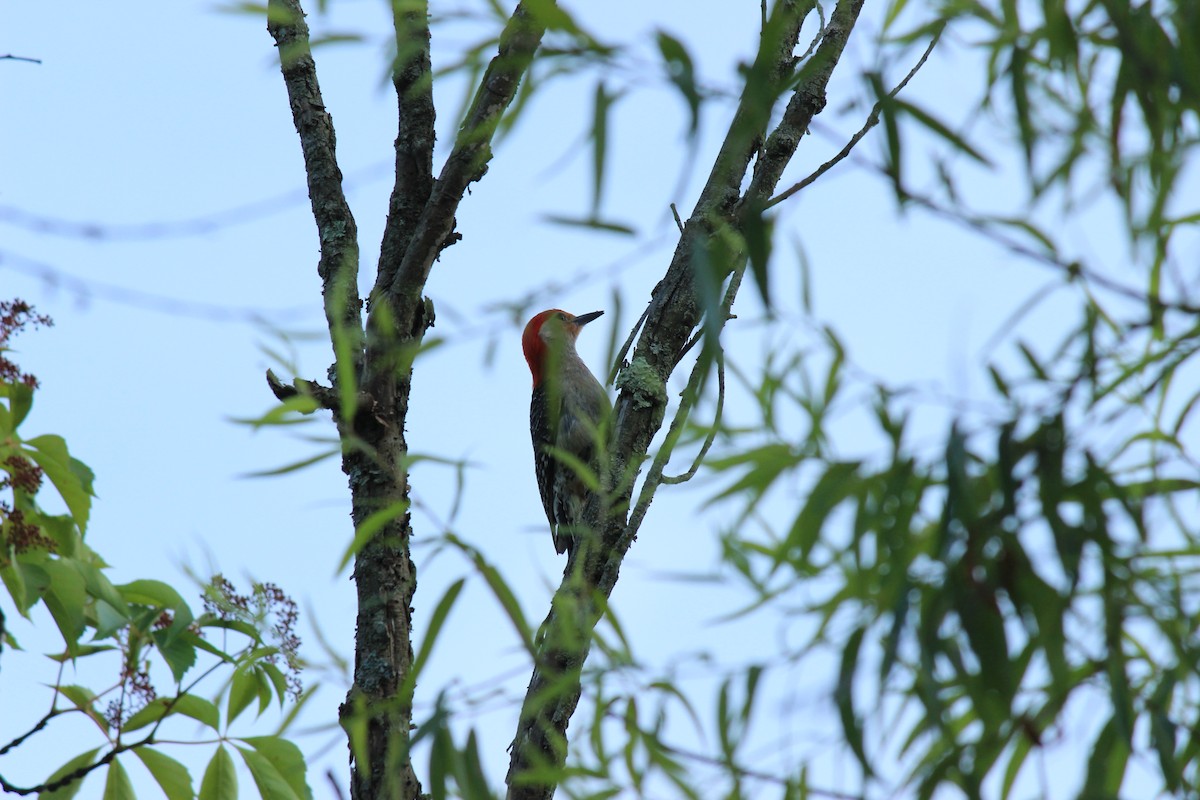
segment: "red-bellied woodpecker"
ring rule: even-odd
[[[602,310],[576,316],[558,309],[550,309],[535,315],[526,325],[522,338],[524,354],[532,374],[533,382],[530,423],[537,481],[557,553],[573,549],[574,528],[579,525],[590,492],[577,467],[596,469],[595,452],[599,426],[611,407],[607,394],[576,352],[576,339],[583,326],[602,315]],[[563,454],[577,460],[578,464],[565,463]]]

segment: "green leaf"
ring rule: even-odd
[[[10,401],[8,412],[12,415],[6,426],[5,434],[10,434],[16,430],[27,416],[31,408],[33,399],[33,388],[23,383],[9,383],[7,394]]]
[[[170,630],[154,630],[152,634],[156,647],[170,668],[176,683],[181,683],[185,674],[196,663],[196,642],[198,638],[195,634],[188,632],[176,637],[172,637]]]
[[[73,653],[85,628],[85,606],[87,602],[86,584],[84,579],[76,568],[73,559],[52,558],[45,561],[42,566],[49,578],[49,584],[43,599],[64,638],[69,653]]]
[[[47,434],[26,440],[27,453],[43,470],[58,492],[81,531],[86,531],[91,506],[90,484],[81,478],[68,451],[65,440],[61,436]]]
[[[885,173],[891,178],[894,191],[898,201],[903,201],[906,194],[902,178],[903,170],[902,143],[899,131],[897,105],[883,84],[882,76],[876,71],[865,73],[878,104],[879,116],[884,126],[887,155],[885,163]]]
[[[533,654],[533,635],[519,602],[499,572],[487,562],[479,551],[450,534],[447,538],[448,543],[462,551],[472,562],[477,571],[484,579],[489,588],[509,618],[521,639],[523,646]]]
[[[637,228],[627,223],[602,219],[595,216],[583,217],[572,217],[564,215],[546,214],[541,218],[548,223],[571,227],[581,227],[599,231],[615,233],[625,235],[637,235]]]
[[[806,559],[818,540],[826,520],[836,507],[857,490],[859,483],[857,476],[859,462],[831,462],[810,491],[787,536],[784,553],[790,555],[797,551],[801,559]]]
[[[276,665],[267,660],[263,660],[258,664],[258,668],[262,673],[264,677],[268,679],[270,688],[274,690],[275,695],[281,707],[287,695],[288,689],[286,676],[283,673]]]
[[[454,769],[455,754],[453,744],[447,731],[443,724],[439,724],[433,732],[433,738],[430,750],[429,775],[429,789],[432,800],[444,800],[448,797],[447,786],[447,779]]]
[[[226,714],[229,725],[241,714],[258,695],[258,679],[253,668],[240,668],[234,671],[227,701]]]
[[[68,699],[74,706],[82,711],[99,726],[101,730],[107,733],[109,727],[106,719],[95,708],[94,704],[96,696],[90,689],[77,685],[60,685],[55,687],[57,692]]]
[[[263,800],[299,800],[299,798],[275,766],[265,757],[254,750],[247,748],[238,747],[237,749],[248,767]]]
[[[69,660],[75,660],[79,658],[104,652],[108,652],[119,649],[115,646],[111,645],[100,645],[80,644],[71,652],[65,651],[61,653],[47,654],[47,657],[59,663],[63,663]]]
[[[949,129],[946,125],[927,112],[915,105],[899,98],[892,98],[892,102],[898,109],[902,110],[915,118],[932,132],[940,136],[957,149],[983,165],[992,166],[990,161],[958,134]]]
[[[248,737],[241,740],[251,746],[275,768],[288,784],[295,796],[304,800],[311,800],[312,792],[306,781],[306,763],[301,750],[292,742],[277,736],[263,736],[261,737]]]
[[[224,745],[219,745],[205,771],[197,800],[238,800],[238,788],[236,770],[232,759]]]
[[[106,783],[102,800],[136,800],[136,795],[127,773],[118,759],[110,762],[107,770]]]
[[[478,749],[476,733],[473,729],[469,732],[466,745],[462,754],[462,764],[459,774],[460,789],[465,800],[491,800],[492,796],[486,777],[483,771]]]
[[[750,496],[752,502],[757,501],[784,471],[798,466],[805,460],[805,456],[786,443],[773,443],[724,458],[710,460],[707,464],[714,471],[722,471],[741,466],[749,466],[749,470],[738,480],[707,501],[706,506],[725,498],[745,492]]]
[[[58,769],[45,781],[45,785],[52,785],[67,775],[92,764],[99,748],[95,748],[77,756],[66,763]],[[43,792],[38,795],[39,800],[69,800],[77,794],[87,776],[75,780],[53,791]]]
[[[882,31],[886,35],[895,21],[900,15],[906,7],[908,0],[891,0],[886,10]]]
[[[774,238],[774,219],[756,208],[742,215],[741,224],[741,232],[744,239],[751,271],[765,308],[770,311],[772,306],[768,267]]]
[[[1003,786],[1000,796],[1005,798],[1009,797],[1013,785],[1026,759],[1032,748],[1033,743],[1030,737],[1022,733],[1018,733],[1014,738],[1016,742],[1013,747],[1011,756],[1005,768]]]
[[[124,598],[120,592],[102,572],[103,563],[92,563],[84,560],[76,560],[75,564],[85,581],[88,594],[109,606],[111,610],[126,618],[129,612]],[[79,559],[84,557],[80,554]]]
[[[1029,58],[1026,50],[1019,45],[1012,46],[1009,73],[1015,114],[1026,163],[1027,171],[1032,172],[1033,166],[1033,150],[1037,135],[1031,116],[1030,105],[1026,81],[1026,66]]]
[[[593,192],[591,210],[591,217],[598,217],[603,192],[608,140],[608,123],[609,111],[614,101],[620,95],[609,95],[603,80],[596,83],[593,100],[593,122],[590,137],[593,144]]]
[[[3,580],[20,613],[28,618],[28,610],[41,599],[50,586],[50,579],[45,569],[38,565],[17,560],[5,567],[0,567],[0,576]]]
[[[1123,780],[1130,752],[1128,745],[1117,731],[1117,723],[1115,717],[1109,720],[1099,733],[1095,742],[1089,759],[1085,783],[1079,797],[1117,797]]]
[[[853,686],[859,651],[865,631],[861,626],[851,634],[843,651],[839,675],[834,697],[842,724],[843,735],[868,776],[873,774],[865,753],[862,726],[854,710],[853,699]]]
[[[694,63],[685,45],[678,39],[661,30],[656,33],[656,42],[663,59],[668,79],[675,85],[686,103],[690,113],[689,138],[695,138],[699,127],[701,98],[696,79]]]
[[[321,452],[313,456],[279,467],[266,470],[248,472],[243,474],[242,477],[267,477],[281,475],[296,471],[317,463],[333,456],[341,454],[342,450],[340,445]]]
[[[155,722],[167,715],[179,714],[195,719],[213,730],[218,732],[220,725],[220,717],[218,708],[209,700],[192,694],[184,694],[172,700],[165,698],[159,698],[148,704],[132,716],[123,727],[124,732],[132,732]]]
[[[190,774],[183,764],[157,750],[144,746],[133,749],[134,753],[152,775],[169,800],[191,800],[195,797]]]
[[[310,395],[301,393],[288,398],[273,407],[260,417],[246,418],[232,418],[233,422],[246,425],[256,429],[268,426],[278,426],[300,424],[306,423],[310,421],[307,416],[320,409],[318,402]],[[296,414],[302,415],[297,419]]]
[[[162,581],[154,580],[138,580],[116,587],[127,602],[158,608],[170,609],[174,618],[167,632],[166,642],[169,642],[188,628],[194,620],[191,610],[177,590]]]

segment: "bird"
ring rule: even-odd
[[[565,462],[555,451],[572,457],[593,470],[597,469],[596,454],[597,432],[611,409],[608,394],[576,352],[576,340],[583,327],[601,316],[604,311],[595,311],[576,316],[559,309],[548,309],[537,314],[526,324],[522,337],[522,346],[533,380],[530,414],[530,425],[537,482],[557,554],[568,552],[569,559],[575,546],[575,533],[591,491],[576,467]]]

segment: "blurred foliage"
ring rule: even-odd
[[[735,514],[723,533],[723,581],[738,581],[755,598],[736,615],[776,614],[813,623],[804,641],[721,679],[715,698],[690,697],[674,677],[647,675],[621,636],[600,633],[589,666],[588,710],[561,788],[572,798],[673,792],[685,797],[756,796],[768,786],[785,796],[892,796],[898,789],[926,798],[948,787],[969,797],[1027,796],[1031,785],[1052,792],[1030,762],[1054,757],[1055,787],[1074,786],[1080,797],[1119,796],[1135,763],[1146,794],[1196,795],[1200,788],[1196,566],[1200,553],[1195,408],[1200,401],[1194,355],[1200,346],[1195,271],[1170,278],[1180,235],[1194,235],[1200,216],[1186,182],[1200,135],[1200,6],[1189,0],[997,0],[893,1],[884,10],[873,66],[861,74],[883,142],[880,171],[902,206],[931,211],[1056,272],[1056,279],[1077,301],[1078,317],[1055,347],[1020,342],[987,370],[995,395],[978,409],[950,413],[940,443],[914,442],[912,417],[925,403],[915,391],[862,378],[833,330],[821,329],[804,352],[773,352],[759,376],[728,364],[761,415],[750,425],[692,419],[689,443],[718,435],[702,473],[724,482],[711,496],[712,509]],[[735,95],[703,85],[700,54],[670,32],[654,31],[648,43],[601,42],[558,7],[551,34],[503,127],[512,130],[532,97],[552,78],[584,73],[596,96],[583,135],[594,151],[588,216],[555,221],[630,232],[604,218],[603,190],[613,111],[657,72],[686,109],[686,141],[694,142],[706,109]],[[835,660],[829,687],[844,750],[858,764],[858,790],[851,795],[810,787],[804,750],[785,752],[786,769],[752,768],[742,752],[761,685],[820,654]],[[989,123],[958,127],[963,108],[941,108],[896,94],[893,72],[939,36],[956,42],[982,63],[976,104],[964,116]],[[1119,273],[1074,254],[1049,218],[1085,210],[1105,197],[1122,210],[1132,267]],[[432,736],[430,771],[434,795],[481,796],[475,738],[456,746],[450,701],[443,696],[417,736]],[[967,168],[996,170],[1020,164],[1029,196],[1021,213],[978,212],[968,205]],[[852,458],[839,455],[840,419],[871,419],[881,448]],[[765,300],[777,226],[764,216],[758,243],[742,242]],[[914,160],[936,149],[934,191],[916,189]],[[488,39],[454,66],[481,72],[490,49]],[[1073,738],[1086,759],[1062,760],[1062,740]],[[703,753],[672,741],[710,742]]]
[[[6,735],[18,734],[0,745],[0,789],[61,800],[75,796],[93,771],[106,769],[103,798],[116,800],[135,796],[126,768],[136,757],[168,798],[238,798],[237,778],[225,743],[234,744],[264,798],[310,798],[301,751],[281,735],[247,736],[230,731],[235,721],[254,705],[258,717],[274,702],[297,710],[301,694],[295,603],[273,584],[256,584],[244,595],[218,574],[204,588],[203,613],[196,615],[176,588],[158,579],[142,579],[115,586],[106,575],[109,565],[84,541],[94,495],[92,470],[71,455],[63,438],[46,434],[27,438],[20,428],[33,406],[38,380],[11,361],[9,341],[24,328],[51,323],[18,300],[0,302],[0,570],[9,606],[34,625],[49,617],[62,637],[62,650],[46,654],[52,662],[44,677],[51,690],[48,710],[40,719],[20,720],[12,710],[5,713]],[[9,777],[22,761],[23,749],[53,738],[65,720],[78,714],[94,723],[98,745],[72,758],[35,786],[20,786]],[[161,749],[168,745],[218,746],[197,791],[187,767]],[[11,620],[0,613],[0,651],[21,650]],[[179,736],[180,722],[186,717],[208,729],[210,738]],[[216,703],[197,692],[223,678],[224,684]],[[5,692],[20,690],[6,675]],[[50,513],[43,505],[60,506],[66,513]],[[59,752],[85,747],[83,740]],[[66,682],[69,676],[89,684]]]

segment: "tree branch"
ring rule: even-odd
[[[753,177],[742,203],[743,211],[757,208],[761,212],[813,119],[825,106],[827,85],[834,69],[841,57],[845,44],[862,8],[864,0],[841,0],[835,8],[825,29],[821,42],[811,60],[807,62],[801,72],[799,81],[779,123],[768,139],[755,166]]]
[[[388,288],[395,300],[398,321],[403,326],[415,314],[433,263],[444,248],[451,242],[455,224],[455,213],[468,185],[482,177],[492,156],[491,141],[503,113],[515,96],[521,79],[531,63],[545,31],[544,26],[522,1],[500,35],[498,52],[487,68],[457,136],[454,146],[435,184],[395,275]]]
[[[359,255],[356,225],[342,188],[342,175],[337,163],[335,134],[331,118],[324,105],[310,48],[309,32],[299,0],[269,0],[267,27],[276,44],[295,126],[301,142],[311,204],[320,240],[320,259],[318,265],[328,326],[335,344],[347,339],[348,348],[335,348],[349,354],[357,375],[361,366],[362,326],[357,281]]]
[[[297,378],[290,384],[285,384],[276,376],[272,370],[268,369],[266,373],[266,378],[269,388],[278,400],[283,401],[301,395],[306,395],[312,397],[320,407],[331,411],[336,415],[340,414],[341,401],[338,392],[315,382]],[[368,398],[361,398],[360,402],[364,401]]]
[[[763,209],[769,208],[786,200],[813,183],[835,165],[846,158],[852,150],[880,120],[882,102],[876,102],[864,125],[851,138],[839,153],[803,179],[766,202]],[[889,98],[896,97],[924,65],[939,41],[945,25],[938,29],[918,61],[903,79],[888,94]]]
[[[398,105],[398,133],[395,142],[395,183],[390,197],[388,217],[383,236],[376,280],[372,294],[372,302],[392,285],[433,188],[433,154],[435,143],[435,109],[433,101],[428,1],[422,0],[406,3],[401,0],[392,0],[396,53],[393,68],[393,79]]]

